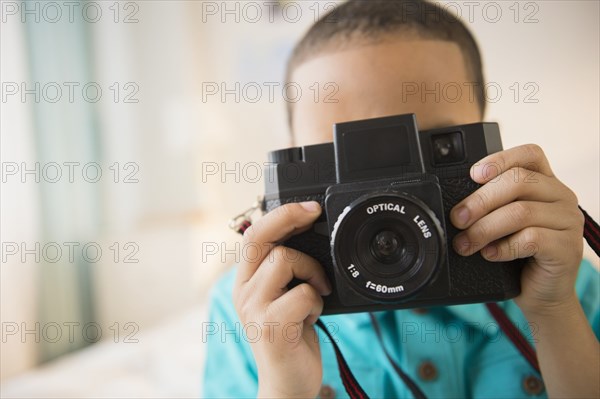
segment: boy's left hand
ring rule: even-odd
[[[461,255],[470,255],[478,251],[489,261],[508,261],[518,258],[532,257],[523,270],[522,280],[522,292],[515,300],[525,314],[551,314],[554,307],[568,303],[575,298],[574,284],[583,252],[583,236],[584,216],[578,208],[578,199],[571,190],[555,177],[541,147],[530,144],[491,154],[471,167],[471,178],[482,186],[454,207],[450,214],[452,223],[463,231],[454,238],[454,249]]]

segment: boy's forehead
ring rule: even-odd
[[[291,81],[301,87],[304,93],[293,106],[292,127],[297,145],[313,144],[318,142],[331,141],[331,127],[333,123],[403,113],[416,113],[421,129],[435,126],[475,122],[481,118],[477,102],[469,85],[472,80],[467,70],[461,50],[457,44],[443,40],[411,40],[390,40],[374,44],[351,46],[346,49],[320,55],[298,66],[291,75]],[[463,91],[460,96],[456,95],[459,88]]]
[[[324,50],[319,54],[298,66],[294,71],[292,75],[301,77],[307,73],[313,74],[315,70],[337,74],[344,72],[354,73],[357,68],[370,67],[401,66],[405,68],[401,73],[405,76],[423,76],[417,73],[423,71],[422,67],[427,65],[434,67],[437,62],[444,61],[444,66],[451,66],[447,63],[452,63],[454,67],[461,68],[466,73],[465,65],[460,48],[456,43],[447,41],[419,39],[403,40],[384,39],[384,40],[372,43],[368,42],[359,42],[355,45],[347,44],[340,49]],[[347,67],[341,70],[336,67],[342,65]],[[437,69],[429,68],[437,73],[441,73]]]

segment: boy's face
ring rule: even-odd
[[[291,81],[299,84],[304,91],[300,100],[293,105],[292,129],[296,145],[306,145],[332,141],[332,127],[333,123],[415,112],[420,129],[479,122],[482,117],[474,92],[459,46],[449,42],[414,39],[410,41],[393,41],[363,46],[358,45],[342,51],[321,55],[298,66],[293,72]]]

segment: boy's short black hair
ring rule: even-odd
[[[467,27],[457,18],[438,4],[423,0],[349,0],[333,9],[314,24],[296,46],[288,61],[286,73],[286,82],[290,82],[293,71],[301,64],[326,52],[339,50],[352,45],[355,41],[372,42],[387,38],[391,34],[400,33],[421,39],[439,40],[456,43],[462,51],[466,67],[474,86],[475,96],[483,116],[486,104],[484,94],[484,80],[481,56],[475,39]],[[288,119],[291,128],[292,116],[292,104],[288,103]]]

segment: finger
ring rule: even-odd
[[[311,285],[304,283],[296,286],[274,301],[269,304],[267,308],[267,319],[284,324],[291,323],[301,323],[305,321],[314,324],[323,311],[323,299]]]
[[[456,236],[453,241],[453,246],[457,253],[468,256],[480,250],[488,244],[501,238],[510,235],[528,227],[540,227],[555,230],[565,230],[571,227],[570,222],[573,215],[569,208],[559,207],[553,204],[533,201],[515,201],[493,211],[477,221],[467,229]]]
[[[320,295],[327,295],[331,293],[331,287],[325,274],[324,268],[312,257],[294,249],[289,248],[282,246],[276,246],[269,254],[257,271],[248,282],[248,289],[256,292],[259,296],[259,300],[265,302],[270,302],[276,299],[282,295],[287,291],[287,285],[291,282],[294,277],[298,279],[303,280],[315,288]]]
[[[482,256],[487,260],[492,262],[509,261],[520,258],[534,257],[543,263],[552,264],[561,264],[560,259],[572,256],[564,254],[570,254],[575,251],[580,247],[582,252],[583,242],[581,238],[573,241],[565,240],[564,233],[555,230],[537,227],[529,227],[518,232],[510,236],[492,243],[485,247],[481,252]]]
[[[520,168],[514,168],[500,175],[498,179],[485,184],[458,203],[452,210],[450,214],[451,222],[458,228],[462,229],[467,228],[482,217],[500,207],[517,200],[548,202],[558,201],[566,196],[566,187],[556,179],[539,174],[534,181],[514,177],[521,176],[527,172]]]
[[[241,262],[236,279],[236,284],[242,284],[249,280],[272,248],[274,244],[284,241],[291,236],[299,233],[308,229],[321,213],[321,209],[318,203],[314,201],[300,203],[291,203],[283,205],[279,207],[267,214],[245,231],[244,236],[244,248],[247,253],[245,261]]]
[[[478,183],[483,184],[494,179],[509,169],[517,167],[525,169],[535,173],[529,176],[533,177],[537,174],[542,174],[549,177],[554,176],[549,163],[541,147],[534,144],[527,144],[489,155],[473,165],[470,172],[472,179]]]

